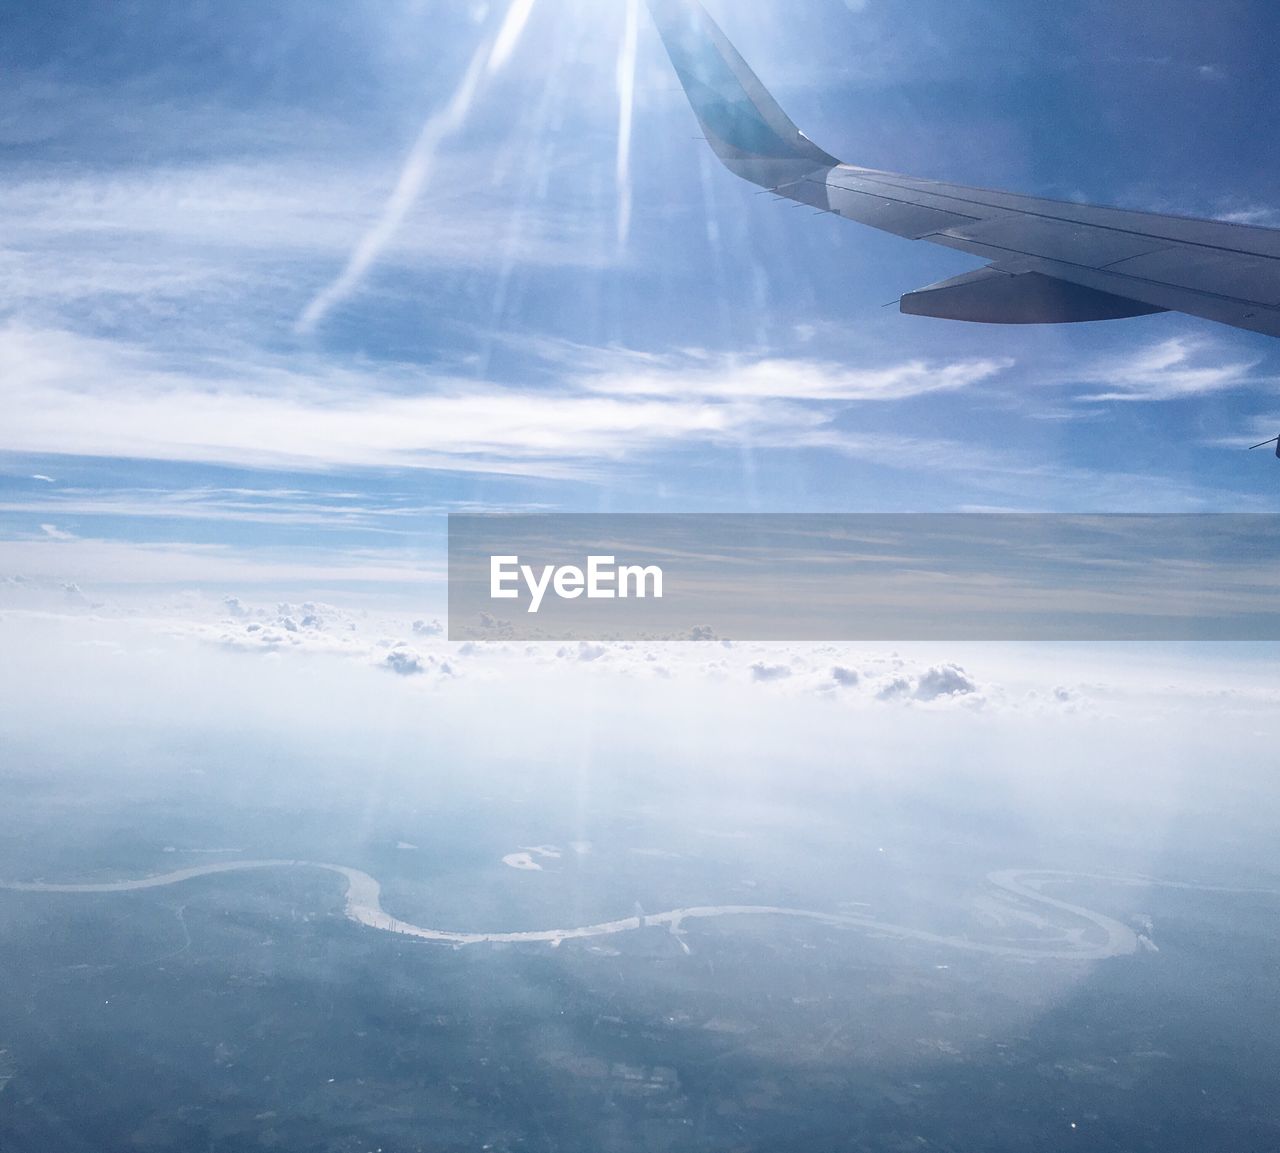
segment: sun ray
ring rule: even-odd
[[[632,190],[630,161],[634,104],[637,43],[638,0],[627,0],[626,6],[624,32],[617,61],[617,88],[619,100],[619,110],[616,167],[616,179],[618,199],[617,236],[619,250],[625,249],[629,233],[632,207]]]

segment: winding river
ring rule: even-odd
[[[765,905],[711,905],[686,907],[576,927],[502,932],[466,932],[421,926],[392,916],[382,907],[380,882],[368,873],[345,866],[308,861],[276,859],[214,862],[141,878],[100,883],[66,884],[39,882],[0,882],[0,889],[17,892],[99,894],[130,892],[178,884],[203,877],[251,870],[307,868],[339,874],[346,881],[345,916],[357,924],[391,934],[459,947],[490,943],[546,943],[556,947],[566,940],[589,939],[661,924],[679,937],[685,922],[719,917],[794,918],[891,937],[997,956],[1033,960],[1091,961],[1132,954],[1139,948],[1139,937],[1132,928],[1107,915],[1045,894],[1042,886],[1075,878],[1080,875],[1042,870],[1001,870],[986,877],[992,888],[1024,905],[1034,906],[1061,935],[1038,947],[1035,943],[975,939],[967,936],[940,934],[857,914]],[[1083,877],[1111,882],[1121,878]]]

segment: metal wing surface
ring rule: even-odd
[[[1239,328],[1280,337],[1280,230],[1216,221],[1092,206],[946,183],[842,163],[808,139],[787,116],[697,0],[648,0],[658,30],[708,142],[731,172],[784,197],[908,239],[924,240],[980,257],[990,263],[972,272],[904,295],[899,303],[903,313],[989,323],[1058,323],[1120,318],[1175,310]]]

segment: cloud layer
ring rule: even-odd
[[[588,473],[601,463],[630,459],[674,445],[755,443],[774,447],[858,444],[857,437],[844,438],[831,424],[842,403],[898,399],[930,391],[962,388],[995,377],[1006,365],[993,361],[930,364],[919,360],[858,371],[831,363],[691,354],[653,359],[620,350],[595,350],[589,367],[548,382],[530,361],[530,382],[503,384],[446,376],[412,365],[259,356],[242,364],[219,359],[183,364],[155,351],[61,331],[9,325],[0,330],[0,400],[14,417],[0,428],[0,451],[206,462],[281,469],[426,468],[558,476]]]

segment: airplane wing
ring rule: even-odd
[[[1109,319],[1173,311],[1280,337],[1280,230],[1207,220],[1077,204],[939,182],[842,163],[809,140],[786,115],[697,0],[648,0],[655,22],[705,136],[723,163],[738,176],[793,200],[905,238],[929,241],[989,260],[981,269],[902,295],[900,308],[903,313],[988,323],[1058,323]]]

